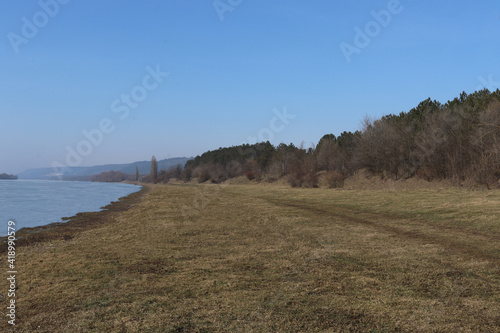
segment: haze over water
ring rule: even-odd
[[[109,183],[54,181],[28,180],[0,180],[0,236],[7,236],[7,223],[10,219],[16,222],[16,231],[24,227],[34,227],[62,221],[62,217],[70,217],[80,212],[100,211],[102,207],[119,198],[140,190],[140,186],[119,183],[115,184]]]

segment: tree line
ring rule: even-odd
[[[500,90],[492,92],[485,89],[469,95],[464,92],[458,97],[444,104],[429,98],[410,111],[387,115],[375,120],[365,119],[363,129],[355,132],[344,132],[337,136],[333,134],[324,135],[315,146],[307,148],[284,143],[274,146],[269,142],[228,147],[206,152],[187,162],[184,167],[178,166],[169,170],[156,171],[154,156],[149,181],[166,182],[172,178],[188,181],[195,177],[200,182],[209,181],[219,183],[234,177],[245,176],[250,179],[273,181],[285,176],[292,187],[317,187],[319,174],[325,176],[330,187],[342,187],[345,179],[361,169],[366,169],[374,173],[398,180],[417,177],[429,180],[451,179],[458,182],[469,181],[489,187],[499,187],[500,171]]]
[[[1,173],[3,174],[0,174],[0,180],[17,180],[19,176],[10,174],[5,173]]]

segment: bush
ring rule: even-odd
[[[182,169],[179,179],[185,181],[189,181],[192,179],[193,175],[193,170],[191,167],[187,166],[185,166],[184,169]]]
[[[155,183],[161,182],[165,183],[169,182],[170,179],[176,179],[180,178],[182,172],[182,168],[180,165],[176,165],[178,166],[172,167],[168,170],[161,170],[156,180],[155,179]]]
[[[318,177],[316,172],[312,171],[305,174],[302,179],[302,187],[315,188],[319,187],[318,186]]]
[[[198,178],[198,182],[201,183],[203,183],[211,179],[211,178],[209,174],[205,172],[203,172]]]
[[[208,181],[210,178],[210,176],[207,169],[205,165],[201,166],[199,166],[195,168],[192,172],[192,177],[197,178],[198,182],[201,183]]]
[[[304,149],[297,149],[292,155],[289,168],[288,181],[292,187],[318,187],[318,179],[316,169],[316,164],[315,157],[311,154],[307,153]]]
[[[222,165],[215,164],[207,165],[208,173],[210,177],[210,178],[213,183],[220,183],[228,179],[228,175],[225,169]]]
[[[237,177],[243,174],[243,168],[241,163],[237,161],[233,160],[226,165],[226,172],[228,177],[230,178]]]
[[[197,167],[194,169],[192,175],[197,178],[199,183],[202,183],[210,180],[214,183],[219,183],[225,181],[228,177],[227,173],[224,167],[220,165],[210,164],[206,164]]]
[[[247,179],[251,181],[251,180],[255,179],[255,175],[253,171],[249,171],[245,173],[245,175],[247,178]]]
[[[341,172],[335,171],[330,171],[325,174],[326,181],[329,188],[341,188],[344,186],[344,182],[345,178],[343,174]]]

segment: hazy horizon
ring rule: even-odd
[[[210,1],[196,4],[184,1],[164,2],[42,0],[28,3],[6,2],[0,4],[1,59],[0,114],[4,120],[0,124],[0,173],[19,173],[27,169],[60,165],[87,166],[130,163],[149,160],[153,154],[159,159],[197,155],[216,148],[269,140],[274,146],[282,142],[311,147],[325,134],[359,130],[365,115],[374,118],[411,109],[429,97],[443,103],[460,95],[462,91],[469,93],[485,88],[492,90],[500,88],[500,70],[497,59],[500,49],[500,3],[491,0],[472,3],[460,0],[438,2],[424,1],[322,2]]]
[[[150,162],[150,158],[149,160],[129,161],[130,162],[118,163],[109,163],[93,165],[80,165],[77,167],[94,167],[110,165],[126,165],[130,164],[139,163]],[[35,167],[31,168],[31,167],[20,171],[16,173],[10,173],[16,175],[17,175],[31,169],[42,169],[46,168],[50,169],[53,167],[49,166],[42,166],[40,167]],[[193,158],[194,157],[179,156],[177,157],[164,158],[158,159],[158,163],[159,162],[163,160],[174,159]]]

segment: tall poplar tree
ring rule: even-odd
[[[151,161],[151,175],[153,183],[157,178],[158,174],[158,167],[156,158],[153,154]]]

